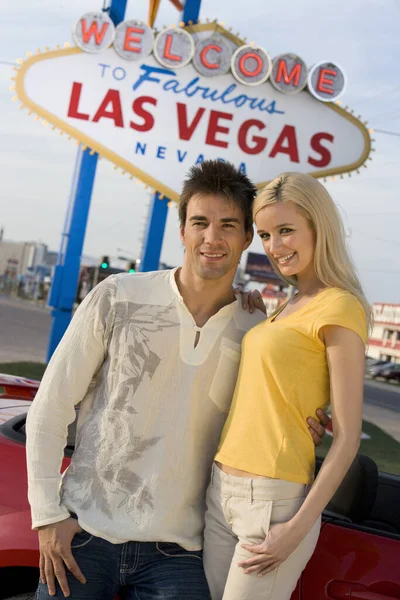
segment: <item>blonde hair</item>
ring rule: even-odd
[[[256,198],[253,209],[253,217],[254,221],[259,212],[267,206],[277,202],[293,202],[301,214],[306,217],[315,233],[316,243],[314,258],[314,269],[319,280],[327,287],[337,287],[348,291],[358,298],[365,311],[369,330],[372,326],[372,310],[367,300],[353,264],[347,245],[343,223],[335,203],[324,186],[310,175],[293,172],[288,172],[280,175],[264,187]],[[297,286],[297,276],[283,277],[275,261],[269,256],[273,268],[285,282],[293,286]]]

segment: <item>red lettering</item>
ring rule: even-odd
[[[144,120],[142,124],[133,123],[135,122],[131,121],[129,126],[137,131],[144,132],[150,131],[154,125],[154,117],[148,110],[144,109],[143,105],[147,103],[156,106],[158,101],[155,98],[147,96],[143,96],[135,99],[132,106],[133,112],[140,118]]]
[[[124,127],[121,104],[120,95],[118,90],[114,90],[110,89],[107,93],[93,119],[93,122],[98,122],[101,118],[105,118],[112,119],[116,127]],[[108,105],[111,105],[111,110],[107,110]]]
[[[141,51],[141,47],[136,46],[131,45],[135,43],[140,44],[142,38],[131,35],[137,33],[142,34],[144,33],[144,29],[136,27],[127,27],[125,36],[124,45],[124,50],[133,52],[138,53]]]
[[[279,63],[276,78],[276,82],[280,82],[283,78],[286,85],[290,84],[294,78],[293,85],[298,87],[301,74],[302,65],[299,63],[294,66],[290,73],[288,73],[286,61],[282,58]]]
[[[84,43],[88,43],[94,34],[96,45],[100,45],[106,33],[110,23],[104,23],[100,32],[98,30],[98,25],[96,21],[92,22],[88,31],[87,28],[86,19],[81,19],[82,36]]]
[[[223,127],[219,124],[219,120],[227,120],[231,121],[233,118],[232,114],[211,110],[210,115],[208,128],[206,138],[206,144],[209,145],[226,148],[228,147],[228,142],[221,140],[217,140],[216,135],[219,133],[229,133],[229,127]]]
[[[179,62],[183,61],[182,60],[182,57],[171,53],[171,49],[173,37],[170,33],[166,37],[166,41],[163,56],[164,58]]]
[[[253,52],[249,52],[242,55],[239,61],[239,68],[242,73],[246,76],[250,77],[254,77],[258,75],[261,71],[263,67],[263,61],[261,57],[257,54]],[[253,71],[249,71],[246,67],[245,63],[249,58],[254,58],[257,63],[257,68]]]
[[[219,53],[223,52],[222,51],[221,47],[214,44],[210,44],[205,47],[204,48],[200,54],[200,59],[202,63],[206,68],[211,69],[217,69],[219,65],[217,64],[219,63],[210,63],[207,59],[207,54],[209,50],[214,50]]]
[[[325,93],[332,94],[334,93],[332,89],[323,86],[334,86],[334,79],[330,79],[326,76],[329,75],[335,78],[337,74],[337,71],[330,69],[323,68],[325,69],[320,69],[320,71],[317,86],[318,91]]]
[[[74,118],[85,120],[89,120],[89,115],[84,113],[80,113],[78,110],[79,103],[83,84],[74,82],[72,88],[71,96],[68,111],[68,116]]]
[[[199,108],[191,124],[188,123],[187,108],[185,104],[181,103],[177,103],[178,128],[179,132],[179,138],[183,140],[190,141],[191,138],[199,123],[199,122],[205,111],[205,108]]]
[[[314,135],[311,139],[310,143],[311,147],[316,153],[320,154],[321,159],[315,159],[311,157],[308,158],[308,163],[315,167],[320,167],[320,168],[328,166],[331,160],[331,154],[329,150],[321,144],[322,139],[330,142],[334,142],[334,136],[328,133],[321,132]]]
[[[297,144],[296,133],[294,126],[286,125],[283,129],[276,142],[269,156],[270,158],[274,158],[278,153],[287,154],[290,158],[291,162],[295,162],[299,163],[299,156]]]
[[[262,122],[256,119],[252,119],[244,122],[241,126],[238,133],[238,144],[241,150],[249,154],[258,154],[262,152],[265,148],[267,143],[267,138],[255,135],[252,136],[251,139],[252,144],[250,146],[247,141],[247,135],[251,127],[257,127],[260,131],[265,129],[266,125]]]

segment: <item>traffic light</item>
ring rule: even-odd
[[[108,269],[109,265],[109,257],[107,256],[103,256],[102,259],[101,264],[101,268],[104,269]]]
[[[132,262],[130,262],[128,268],[128,272],[131,273],[135,273],[136,271],[136,261]]]

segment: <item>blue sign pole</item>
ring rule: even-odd
[[[78,283],[81,258],[85,235],[98,158],[97,154],[91,154],[89,150],[84,151],[80,145],[77,158],[71,191],[71,195],[74,199],[68,208],[65,228],[49,300],[49,304],[54,307],[52,313],[53,319],[47,353],[47,362],[49,361],[70,322]],[[109,15],[116,26],[123,20],[125,15],[127,0],[112,0]]]
[[[149,211],[149,216],[144,238],[144,242],[140,266],[140,271],[147,271],[158,270],[168,211],[168,203],[170,200],[165,197],[160,199],[160,195],[157,191],[153,196]],[[201,3],[201,0],[186,0],[182,16],[182,21],[187,24],[191,21],[194,23],[198,21]]]

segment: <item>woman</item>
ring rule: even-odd
[[[343,479],[357,452],[361,433],[365,344],[370,320],[370,310],[346,248],[344,228],[334,202],[324,187],[309,175],[286,172],[264,188],[255,201],[253,216],[266,253],[275,269],[287,283],[297,287],[297,293],[267,320],[248,332],[243,341],[241,363],[233,402],[221,439],[207,496],[204,562],[213,600],[289,600],[299,578],[315,548],[319,534],[321,514]],[[315,456],[313,444],[305,425],[307,416],[331,401],[334,441],[314,483]]]

